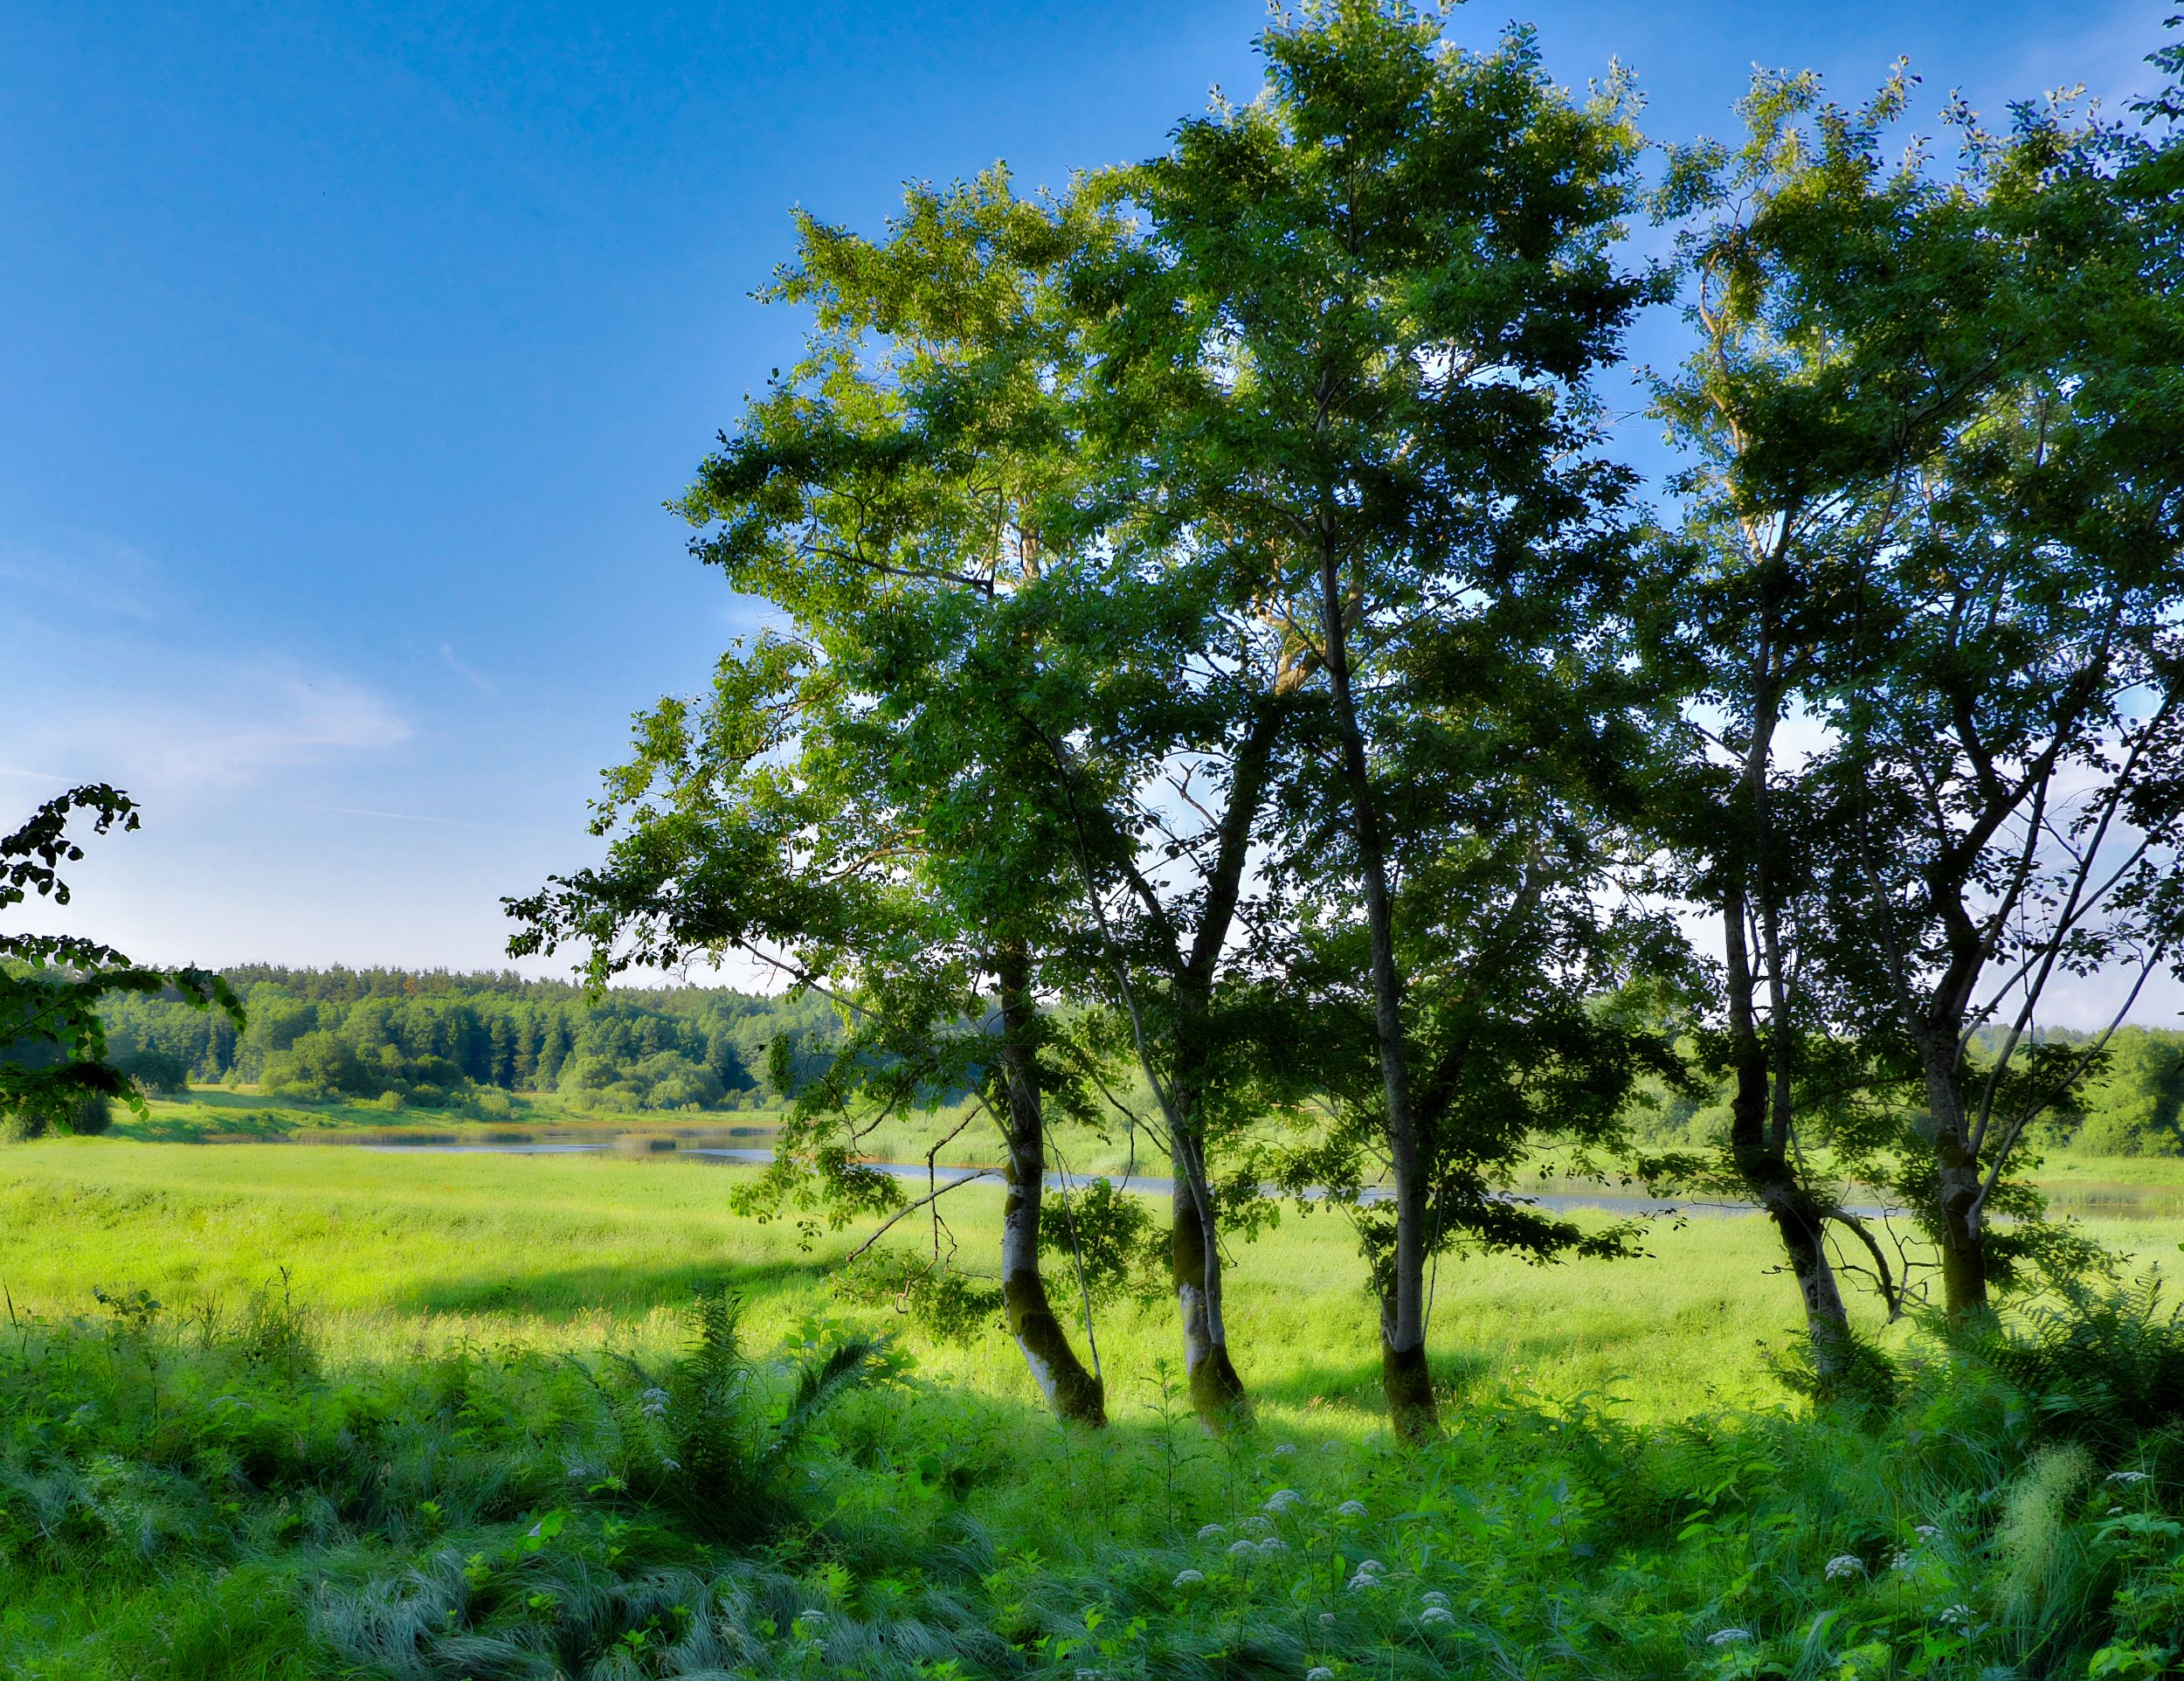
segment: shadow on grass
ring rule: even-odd
[[[108,1136],[139,1142],[198,1144],[219,1140],[285,1141],[301,1123],[298,1118],[275,1111],[232,1110],[200,1118],[157,1117],[142,1119],[119,1120],[110,1128]]]
[[[604,1262],[535,1271],[516,1269],[499,1277],[450,1277],[392,1291],[382,1302],[390,1311],[453,1315],[526,1314],[549,1318],[567,1318],[600,1311],[619,1313],[688,1305],[699,1285],[724,1284],[756,1308],[778,1294],[807,1291],[824,1283],[828,1270],[821,1262],[781,1259],[746,1264],[716,1257],[664,1269],[654,1264]]]
[[[1251,1385],[1254,1399],[1303,1409],[1333,1408],[1378,1414],[1385,1410],[1381,1369],[1378,1359],[1336,1364],[1314,1365],[1295,1369],[1281,1377]],[[1444,1400],[1461,1400],[1492,1372],[1492,1361],[1483,1354],[1461,1351],[1434,1353],[1429,1361],[1434,1390]]]

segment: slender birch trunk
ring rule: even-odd
[[[1049,1300],[1040,1268],[1039,1238],[1046,1169],[1043,1107],[1036,1075],[1033,1040],[1037,1024],[1028,958],[1019,947],[997,958],[1002,1030],[1000,1060],[1006,1090],[1006,1187],[1002,1240],[1002,1289],[1007,1324],[1035,1380],[1059,1418],[1099,1426],[1106,1424],[1102,1380],[1082,1363]]]
[[[1173,1165],[1171,1242],[1171,1269],[1184,1345],[1187,1386],[1193,1407],[1210,1430],[1224,1430],[1249,1415],[1248,1395],[1229,1353],[1223,1308],[1223,1276],[1219,1245],[1219,1209],[1204,1160],[1203,1140],[1188,1131],[1187,1120],[1197,1113],[1195,1084],[1187,1075],[1178,1075],[1173,1096],[1178,1124],[1171,1127],[1171,1153]]]

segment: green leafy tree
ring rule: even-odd
[[[1821,104],[1809,77],[1763,83],[1752,99],[1753,143],[1725,176],[1750,210],[1715,225],[1700,246],[1717,283],[1708,346],[1669,409],[1708,448],[1716,553],[1731,553],[1717,647],[1751,663],[1724,683],[1741,773],[1714,887],[1731,928],[1731,1022],[1748,1178],[1780,1168],[1796,1061],[1821,1027],[1872,1050],[1864,1075],[1907,1071],[1923,1103],[1895,1109],[1904,1125],[1867,1160],[1911,1201],[1938,1246],[1945,1301],[1957,1315],[1985,1306],[1991,1278],[2055,1237],[2009,1170],[2029,1124],[2068,1096],[2098,1053],[2033,1033],[2050,981],[2103,968],[2142,980],[2174,950],[2178,741],[2173,605],[2178,595],[2178,441],[2162,396],[2175,385],[2176,318],[2164,300],[2171,233],[2130,184],[2153,155],[2146,144],[2058,108],[2020,107],[1999,136],[1952,105],[1959,160],[1952,173],[1883,157],[1880,140],[1909,94],[1900,76],[1860,114]],[[1794,707],[1807,714],[1819,743],[1786,788],[1766,744]],[[1764,1037],[1750,1003],[1756,975],[1775,991]],[[1783,1226],[1794,1260],[1823,1200]],[[1800,1004],[1782,990],[1807,965],[1816,976]],[[1738,935],[1759,942],[1737,981]]]
[[[1070,1346],[1039,1270],[1047,1101],[1061,1083],[1042,1002],[1068,890],[1064,822],[1033,772],[1041,744],[996,699],[1033,681],[1033,667],[1003,611],[1046,563],[1033,510],[1068,460],[1054,428],[1057,269],[1107,225],[1076,199],[1019,200],[999,173],[946,192],[914,189],[888,240],[874,244],[805,218],[800,258],[770,295],[815,308],[817,324],[808,360],[745,415],[683,503],[702,557],[785,613],[794,633],[725,660],[699,727],[673,702],[642,725],[640,757],[615,781],[602,824],[631,819],[611,865],[519,910],[550,937],[586,930],[603,964],[729,944],[770,955],[800,982],[825,984],[846,1000],[854,1040],[808,1094],[783,1155],[826,1170],[839,1207],[883,1202],[887,1192],[854,1167],[854,1136],[814,1138],[817,1114],[872,1092],[886,1109],[938,1093],[930,1069],[967,1079],[1001,1131],[1007,1159],[1001,1284],[1011,1328],[1042,1387],[1065,1416],[1102,1419],[1102,1387]]]
[[[1910,85],[1899,73],[1856,115],[1824,105],[1814,76],[1761,76],[1739,109],[1748,136],[1735,151],[1709,142],[1673,153],[1660,211],[1680,221],[1679,257],[1697,347],[1677,376],[1657,387],[1657,409],[1690,463],[1674,482],[1686,516],[1663,550],[1641,619],[1653,668],[1688,698],[1683,767],[1657,786],[1650,816],[1682,870],[1673,889],[1719,920],[1720,960],[1697,1013],[1702,1063],[1731,1082],[1728,1134],[1717,1168],[1694,1175],[1700,1187],[1751,1198],[1773,1222],[1800,1294],[1816,1381],[1828,1394],[1855,1383],[1870,1363],[1852,1331],[1831,1240],[1843,1231],[1870,1247],[1872,1272],[1893,1311],[1903,1287],[1874,1234],[1844,1204],[1849,1178],[1883,1174],[1900,1138],[1904,1061],[1857,1038],[1848,1006],[1813,959],[1833,907],[1821,890],[1824,845],[1817,764],[1787,747],[1828,647],[1856,612],[1863,578],[1896,535],[1895,465],[1946,428],[1953,405],[1929,387],[1894,403],[1847,390],[1842,371],[1800,328],[1799,279],[1807,267],[1844,260],[1860,240],[1902,218],[1922,188],[1914,172],[1877,178],[1861,166],[1879,128],[1902,112]]]
[[[1977,401],[1895,476],[1905,511],[1890,550],[1863,578],[1855,618],[1830,647],[1817,693],[1834,744],[1822,765],[1843,838],[1829,872],[1831,963],[1913,1053],[1925,1103],[1901,1187],[1915,1196],[1939,1248],[1945,1303],[1952,1316],[1975,1311],[2049,1236],[2038,1224],[1994,1225],[1991,1213],[2029,1212],[2008,1178],[2029,1126],[2095,1068],[2103,1040],[2077,1047],[2033,1032],[2052,982],[2103,972],[2119,984],[2116,1020],[2179,947],[2178,847],[2184,839],[2184,654],[2174,610],[2184,590],[2184,435],[2174,417],[2184,321],[2170,301],[2175,225],[2163,197],[2143,200],[2126,178],[2151,161],[2145,143],[2061,107],[2022,107],[2000,136],[1964,118],[1963,178],[1923,198],[1897,261],[1923,293],[1950,286],[1966,301],[1937,364],[1981,370]],[[1904,327],[1836,285],[1815,301],[1855,365],[1900,379]]]
[[[1406,1435],[1434,1427],[1423,1336],[1434,1168],[1417,1111],[1419,1008],[1400,953],[1396,830],[1413,723],[1437,711],[1406,680],[1458,624],[1493,621],[1469,647],[1533,647],[1551,608],[1581,617],[1603,579],[1592,517],[1625,486],[1588,455],[1585,377],[1607,358],[1647,283],[1618,269],[1611,251],[1638,144],[1621,81],[1576,105],[1546,81],[1527,33],[1481,55],[1442,43],[1437,24],[1404,7],[1330,3],[1280,18],[1261,38],[1269,73],[1262,98],[1182,124],[1171,153],[1135,173],[1129,190],[1148,220],[1145,250],[1119,286],[1111,336],[1126,349],[1158,433],[1145,447],[1168,475],[1168,493],[1213,539],[1254,559],[1262,600],[1311,651],[1323,704],[1322,749],[1337,771],[1301,799],[1313,849],[1292,854],[1292,870],[1322,901],[1325,922],[1364,930],[1361,981],[1382,1085],[1376,1108],[1394,1189],[1382,1311],[1384,1373],[1392,1410]]]

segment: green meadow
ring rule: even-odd
[[[0,1275],[19,1306],[51,1315],[82,1311],[91,1290],[148,1290],[169,1309],[237,1304],[255,1292],[283,1287],[308,1306],[331,1348],[365,1359],[467,1339],[581,1348],[619,1335],[661,1343],[697,1283],[722,1280],[746,1298],[754,1331],[778,1333],[816,1313],[841,1314],[827,1283],[835,1265],[870,1229],[854,1227],[802,1246],[794,1221],[738,1219],[725,1206],[732,1167],[591,1156],[535,1157],[245,1145],[199,1151],[66,1138],[22,1146],[0,1158]],[[1706,1217],[1657,1227],[1647,1259],[1531,1267],[1506,1256],[1444,1261],[1436,1293],[1433,1339],[1444,1380],[1464,1388],[1518,1385],[1556,1395],[1611,1394],[1645,1417],[1674,1416],[1698,1402],[1757,1404],[1774,1394],[1756,1345],[1784,1337],[1795,1320],[1787,1285],[1773,1304],[1746,1282],[1771,1262],[1768,1233],[1752,1219]],[[1360,1431],[1377,1422],[1380,1387],[1372,1318],[1353,1236],[1339,1212],[1289,1213],[1275,1230],[1236,1249],[1231,1332],[1248,1378],[1271,1413],[1321,1408]],[[1166,1302],[1109,1308],[1095,1320],[1101,1356],[1123,1413],[1154,1390],[1156,1362],[1172,1354],[1172,1309]],[[920,1347],[921,1371],[1015,1401],[1033,1398],[1022,1362],[998,1328],[967,1347]],[[972,1252],[998,1223],[999,1189],[977,1184],[951,1194],[942,1207]],[[930,1235],[913,1220],[896,1229],[906,1243]]]
[[[228,1308],[277,1287],[304,1305],[328,1346],[346,1358],[378,1359],[467,1339],[573,1348],[625,1337],[653,1346],[670,1342],[695,1286],[721,1282],[745,1298],[754,1332],[779,1334],[816,1314],[847,1317],[915,1341],[909,1326],[836,1301],[829,1281],[870,1224],[805,1236],[792,1218],[761,1222],[728,1209],[733,1166],[603,1155],[532,1156],[247,1144],[183,1151],[113,1139],[48,1139],[0,1156],[0,1277],[19,1310],[61,1317],[86,1310],[93,1291],[147,1290],[171,1312]],[[1673,1420],[1702,1407],[1780,1404],[1764,1350],[1794,1341],[1798,1305],[1787,1276],[1771,1290],[1751,1283],[1780,1259],[1769,1228],[1754,1216],[1697,1214],[1654,1221],[1642,1258],[1531,1265],[1508,1255],[1449,1256],[1437,1273],[1432,1342],[1438,1378],[1458,1393],[1519,1387],[1547,1397],[1607,1397],[1637,1420]],[[1230,1321],[1246,1379],[1272,1417],[1298,1408],[1362,1430],[1375,1426],[1380,1402],[1377,1344],[1355,1240],[1341,1211],[1288,1209],[1275,1229],[1234,1249]],[[1158,1362],[1172,1356],[1172,1308],[1165,1301],[1105,1306],[1093,1322],[1111,1394],[1152,1394]],[[2045,1170],[2063,1204],[2105,1190],[2127,1209],[2184,1200],[2184,1161],[2070,1159]],[[1013,1401],[1033,1398],[1022,1363],[998,1326],[970,1345],[918,1347],[921,1371]],[[2173,1256],[2184,1238],[2184,1214],[2084,1219],[2085,1231],[2134,1265]],[[951,1193],[941,1206],[954,1235],[974,1257],[999,1221],[1000,1188],[980,1183]],[[888,1241],[930,1243],[930,1227],[914,1215]],[[1911,1334],[1870,1309],[1865,1327],[1886,1341]]]
[[[1257,1417],[1226,1438],[1206,1435],[1178,1394],[1171,1306],[1122,1303],[1094,1318],[1111,1428],[1057,1425],[998,1328],[952,1344],[834,1297],[830,1281],[866,1228],[811,1235],[728,1212],[734,1168],[658,1158],[469,1154],[249,1143],[197,1149],[111,1138],[26,1143],[0,1155],[0,1276],[10,1317],[0,1377],[10,1429],[0,1464],[0,1672],[13,1676],[1068,1676],[1951,1675],[2168,1673],[2157,1626],[2184,1604],[2169,1546],[2167,1438],[2056,1436],[2015,1393],[1911,1325],[1867,1326],[1907,1375],[1891,1409],[1813,1414],[1777,1380],[1767,1352],[1794,1345],[1797,1305],[1758,1219],[1706,1215],[1656,1225],[1643,1258],[1530,1268],[1504,1256],[1443,1262],[1430,1342],[1452,1429],[1441,1444],[1399,1450],[1386,1432],[1369,1298],[1343,1216],[1295,1214],[1234,1255],[1230,1330]],[[705,1405],[708,1430],[745,1432],[742,1479],[685,1505],[677,1419]],[[726,1359],[691,1303],[708,1289],[741,1297],[729,1403],[691,1375]],[[2114,1220],[2089,1229],[2141,1262],[2175,1251],[2184,1220]],[[999,1193],[977,1185],[944,1205],[969,1256],[990,1243]],[[801,1424],[799,1378],[832,1359],[846,1376]]]

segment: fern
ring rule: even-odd
[[[2118,1447],[2144,1432],[2184,1422],[2184,1305],[2163,1306],[2163,1283],[2157,1271],[2149,1270],[2125,1285],[2064,1278],[2053,1287],[2052,1298],[2025,1310],[2017,1323],[1989,1322],[1966,1332],[1961,1342],[1972,1358],[2027,1397],[2044,1434]]]
[[[778,1464],[794,1454],[814,1423],[842,1397],[878,1380],[888,1364],[889,1345],[885,1338],[861,1335],[837,1344],[819,1358],[807,1358],[798,1367],[795,1389],[787,1411],[776,1426],[765,1455],[769,1463]]]
[[[815,1423],[844,1396],[893,1373],[889,1345],[884,1338],[858,1336],[806,1356],[798,1363],[787,1408],[778,1419],[771,1417],[757,1368],[745,1350],[741,1333],[742,1299],[722,1285],[700,1289],[689,1311],[692,1339],[664,1385],[656,1385],[635,1361],[625,1359],[627,1368],[647,1380],[647,1394],[666,1397],[658,1412],[671,1442],[657,1494],[702,1536],[725,1541],[745,1542],[775,1527],[791,1502],[784,1473]]]

